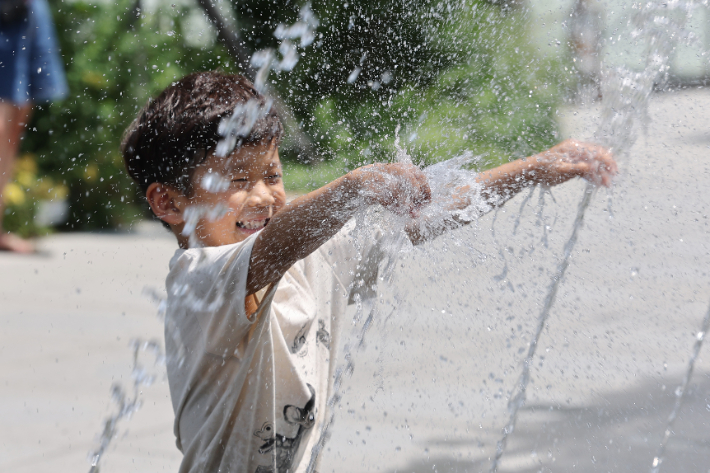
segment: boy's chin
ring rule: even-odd
[[[241,236],[240,241],[252,235],[257,233],[262,230],[263,230],[264,227],[263,227],[256,229],[249,229],[240,227],[236,227],[236,233]]]

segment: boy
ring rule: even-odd
[[[159,97],[148,104],[126,132],[122,148],[128,171],[143,190],[154,214],[171,228],[180,246],[170,263],[167,285],[166,345],[170,391],[176,417],[174,429],[178,447],[184,454],[180,472],[301,472],[316,467],[311,452],[323,424],[326,402],[332,393],[339,327],[350,293],[366,265],[372,242],[356,243],[350,235],[355,212],[368,205],[379,205],[411,221],[406,230],[414,243],[456,224],[453,218],[441,228],[426,228],[415,217],[432,200],[426,177],[416,166],[401,164],[375,164],[352,171],[324,187],[287,203],[277,149],[283,128],[272,110],[259,119],[230,155],[222,158],[215,153],[219,122],[248,101],[266,102],[245,78],[213,72],[191,74],[167,88]],[[497,206],[527,186],[537,183],[555,185],[577,176],[608,186],[617,167],[608,152],[600,147],[568,141],[534,157],[509,163],[479,175],[483,196]],[[452,211],[468,206],[464,187],[447,205]]]

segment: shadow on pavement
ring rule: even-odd
[[[600,401],[595,405],[577,408],[541,403],[527,405],[521,413],[515,432],[510,439],[498,472],[615,472],[645,472],[650,470],[675,400],[674,392],[681,379],[664,379],[644,382],[629,390],[597,396]],[[674,424],[660,472],[677,473],[710,472],[710,374],[696,373],[690,385],[679,414]],[[490,471],[490,458],[471,459],[467,452],[479,451],[481,445],[475,439],[468,443],[462,442],[455,446],[441,438],[430,438],[427,444],[452,447],[452,453],[410,462],[405,467],[392,470],[388,473],[473,473]],[[484,449],[493,454],[497,439],[491,438],[485,441]]]

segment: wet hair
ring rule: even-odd
[[[170,185],[187,194],[191,194],[191,181],[194,171],[215,149],[222,136],[217,131],[222,118],[229,118],[237,107],[255,99],[262,108],[266,106],[266,100],[244,76],[211,71],[190,74],[166,88],[157,98],[150,100],[124,133],[121,148],[127,171],[144,193],[153,182]],[[275,142],[278,146],[284,128],[272,107],[258,119],[247,136],[240,137],[237,146]]]

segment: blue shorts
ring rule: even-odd
[[[8,25],[0,24],[0,100],[7,101],[20,105],[30,102],[43,102],[64,97],[68,92],[63,63],[60,55],[50,11],[46,0],[28,0],[29,14],[22,20]]]

